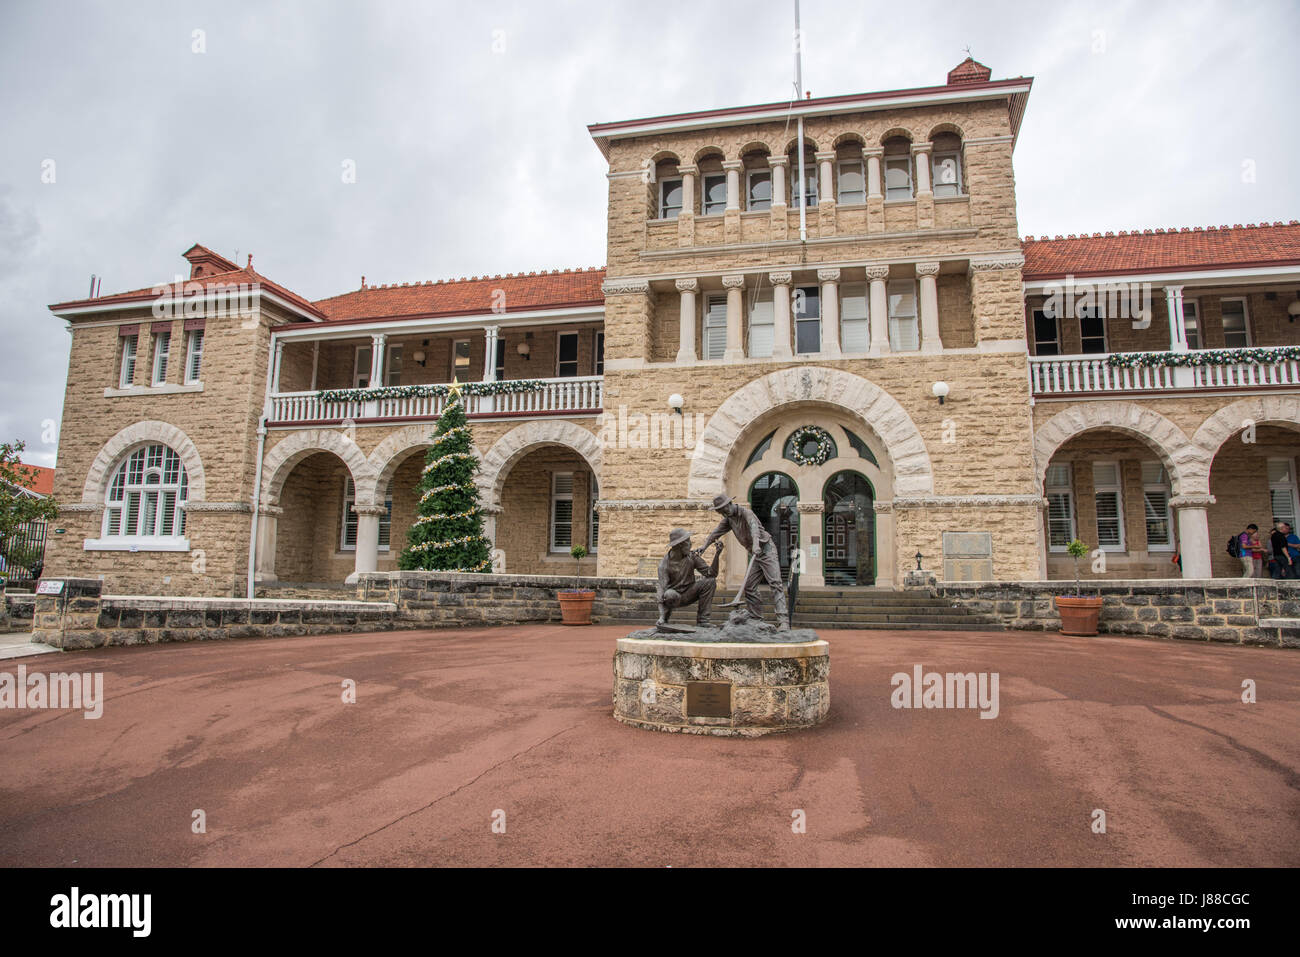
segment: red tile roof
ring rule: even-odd
[[[28,489],[41,495],[48,495],[53,493],[55,469],[22,463],[23,468],[33,473],[30,477],[30,481],[21,483]]]
[[[947,74],[947,84],[952,85],[985,82],[991,78],[991,69],[968,56],[965,60]]]
[[[87,307],[117,304],[127,305],[149,301],[158,296],[160,287],[184,294],[189,293],[193,284],[201,283],[205,290],[217,290],[239,284],[257,285],[285,300],[316,318],[323,318],[323,314],[308,300],[256,272],[250,265],[245,268],[210,274],[196,279],[185,279],[178,284],[173,281],[159,283],[154,286],[109,295],[54,304],[48,307],[55,312]]]
[[[318,301],[314,304],[331,321],[386,318],[471,315],[503,310],[507,313],[535,310],[604,305],[604,298],[600,288],[606,275],[603,266],[586,269],[492,276],[363,287],[357,290]]]
[[[1053,279],[1068,275],[1087,276],[1257,267],[1300,264],[1300,220],[1282,223],[1113,232],[1036,238],[1030,235],[1021,242],[1025,261],[1023,273],[1025,280]]]

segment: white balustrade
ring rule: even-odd
[[[276,393],[271,399],[271,424],[338,423],[345,420],[374,419],[437,419],[446,405],[446,396],[413,396],[321,401],[315,392]],[[516,416],[590,413],[602,409],[603,393],[603,376],[541,380],[541,389],[519,392],[509,392],[491,396],[465,395],[467,414]]]
[[[1247,362],[1228,365],[1180,366],[1143,366],[1121,367],[1111,366],[1104,355],[1030,357],[1029,363],[1032,394],[1037,397],[1099,393],[1147,392],[1180,389],[1229,390],[1285,386],[1300,387],[1300,360],[1286,360],[1276,363],[1257,363]]]

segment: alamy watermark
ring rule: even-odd
[[[1150,326],[1152,318],[1153,288],[1151,282],[1099,282],[1077,281],[1073,275],[1067,275],[1063,281],[1048,283],[1044,286],[1045,297],[1042,308],[1046,315],[1069,319],[1103,316],[1110,319],[1127,319],[1132,321],[1134,329],[1144,329]]]
[[[891,705],[896,709],[979,709],[981,719],[997,718],[1000,710],[999,689],[999,672],[954,673],[924,672],[922,666],[918,664],[913,667],[912,673],[898,672],[891,677]]]
[[[84,710],[84,719],[93,720],[102,717],[104,700],[103,693],[103,673],[28,673],[26,665],[19,664],[16,676],[8,673],[0,673],[0,709],[26,710],[31,709]]]

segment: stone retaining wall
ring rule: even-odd
[[[18,593],[6,592],[4,596],[4,607],[0,614],[0,633],[6,629],[12,632],[30,631],[32,625],[35,603],[35,595],[28,593]]]
[[[1300,582],[1266,580],[1174,579],[1093,582],[1084,582],[1084,593],[1103,597],[1099,633],[1132,635],[1300,648],[1300,629],[1260,625],[1260,619],[1300,619]],[[1054,581],[1009,583],[940,583],[930,591],[972,611],[1000,619],[1006,628],[1032,630],[1058,630],[1061,624],[1052,598],[1072,592],[1072,583]]]
[[[362,601],[388,601],[396,604],[399,627],[422,627],[511,624],[525,622],[558,622],[561,616],[556,592],[574,587],[572,576],[486,575],[415,571],[373,572],[359,576],[355,595]],[[633,578],[582,578],[582,587],[596,592],[592,613],[594,623],[653,621],[657,615],[656,580]]]

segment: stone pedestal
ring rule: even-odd
[[[67,650],[81,649],[102,646],[107,640],[97,632],[103,583],[97,579],[68,578],[64,579],[41,579],[35,598],[32,641]],[[57,592],[51,593],[49,587],[56,583]],[[47,593],[41,593],[41,586],[47,586]]]
[[[614,663],[614,717],[622,723],[645,729],[708,735],[750,737],[817,726],[829,712],[829,643],[815,638],[807,641],[713,642],[626,637],[618,640]]]

